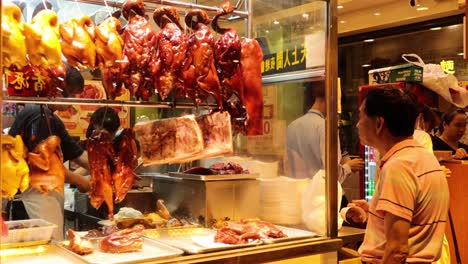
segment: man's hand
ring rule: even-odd
[[[366,213],[369,211],[369,203],[365,200],[362,199],[358,200],[352,200],[352,202],[348,204],[349,208],[350,207],[352,206],[349,206],[351,204],[357,207],[359,207],[363,209]]]
[[[454,159],[462,159],[468,156],[468,153],[464,150],[466,149],[460,148],[458,148],[455,153],[452,157]]]
[[[364,168],[364,160],[361,158],[355,158],[357,159],[352,159],[346,162],[346,164],[350,166],[350,167],[353,172],[360,171]]]
[[[80,192],[85,193],[91,190],[90,182],[88,178],[85,177],[74,173],[67,170],[66,173],[65,178],[65,182],[66,182],[77,187]]]
[[[358,223],[364,223],[367,219],[367,213],[361,208],[349,202],[348,207],[350,207],[346,213],[346,219],[349,219],[353,221],[351,222]]]

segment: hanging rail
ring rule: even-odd
[[[145,0],[144,3],[172,6],[182,8],[196,9],[201,9],[205,11],[209,11],[216,12],[220,8],[213,6],[208,6],[195,4],[183,2],[167,0]],[[88,4],[103,5],[103,0],[76,0],[76,2],[84,3]],[[230,15],[246,18],[250,15],[248,11],[240,11],[236,10]],[[107,6],[121,8],[123,4],[122,2],[112,1],[107,0]],[[153,11],[153,9],[145,8],[146,11]],[[75,1],[73,0],[67,0],[70,1]]]
[[[6,96],[3,97],[3,102],[18,103],[26,103],[58,105],[95,105],[118,106],[126,106],[141,107],[156,108],[160,108],[193,109],[197,107],[192,103],[182,103],[162,102],[133,101],[127,100],[117,100],[95,99],[71,98],[61,98],[39,97],[30,97]],[[215,104],[200,104],[197,108],[210,109],[216,109],[219,107]]]

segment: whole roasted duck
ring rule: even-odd
[[[122,31],[120,20],[112,16],[105,20],[95,28],[96,38],[96,49],[99,68],[101,69],[102,81],[103,86],[106,90],[107,98],[112,100],[116,97],[122,95],[124,91],[122,90],[123,80],[121,73],[121,65],[123,54],[123,47],[124,43],[122,38],[120,35],[121,29]]]
[[[154,58],[154,62],[151,63],[155,91],[159,93],[160,97],[164,100],[173,89],[176,88],[183,89],[183,84],[180,76],[181,74],[181,67],[186,55],[188,43],[188,40],[179,21],[179,17],[175,8],[171,7],[160,7],[155,10],[153,14],[153,18],[156,23],[161,29],[158,33],[157,36],[158,41],[156,46],[157,48]]]
[[[125,128],[113,143],[116,157],[115,160],[115,167],[112,175],[115,197],[115,202],[118,203],[122,201],[125,197],[128,192],[132,188],[136,175],[134,171],[138,164],[137,148],[135,139],[133,134],[133,130],[129,128]]]
[[[54,11],[46,9],[36,14],[32,19],[31,23],[25,23],[24,25],[27,51],[29,56],[30,61],[33,65],[50,66],[59,66],[62,62],[61,58],[62,54],[61,46],[59,40],[59,23],[57,15]]]
[[[194,30],[190,36],[188,42],[188,50],[186,58],[183,64],[182,76],[184,81],[184,90],[185,96],[194,100],[197,105],[201,103],[209,94],[213,95],[221,109],[222,107],[222,99],[219,80],[216,72],[216,68],[214,62],[214,38],[208,26],[207,26],[210,22],[208,15],[203,11],[199,9],[189,10],[185,18],[185,23]]]
[[[1,136],[2,151],[1,158],[1,175],[4,177],[0,177],[1,197],[3,198],[12,199],[19,190],[23,192],[29,187],[29,167],[25,160],[26,154],[26,149],[20,135],[13,137],[9,135],[2,135]]]
[[[219,9],[213,19],[212,24],[213,29],[218,33],[221,34],[215,44],[214,49],[215,64],[221,85],[221,91],[224,102],[227,102],[234,93],[242,103],[244,101],[243,94],[244,86],[242,78],[242,73],[240,64],[241,56],[241,41],[236,31],[231,28],[219,28],[218,21],[220,17],[233,12],[234,8],[230,1],[226,0],[221,9]]]
[[[17,5],[13,4],[3,3],[1,7],[2,19],[1,23],[2,43],[2,66],[6,68],[13,66],[20,68],[27,64],[26,51],[26,45],[24,37],[24,24],[22,18],[22,14],[21,10]]]
[[[35,147],[33,151],[28,153],[28,162],[30,166],[30,183],[32,187],[37,189],[42,193],[46,194],[50,191],[56,191],[60,193],[63,191],[65,176],[65,168],[63,164],[63,156],[60,145],[61,141],[59,137],[55,136],[50,136]]]
[[[123,51],[122,74],[125,86],[129,90],[131,95],[141,99],[147,101],[151,95],[152,87],[152,78],[150,70],[150,62],[154,55],[157,39],[155,32],[153,32],[148,21],[144,16],[144,5],[142,0],[127,0],[123,5],[122,9],[124,17],[129,21],[123,33],[124,44]]]
[[[62,52],[67,59],[68,64],[74,67],[95,69],[96,63],[96,56],[95,35],[95,24],[88,15],[83,15],[78,17],[73,17],[65,23],[60,24],[60,31]]]
[[[97,209],[105,202],[108,208],[109,219],[113,219],[113,199],[112,180],[111,165],[115,156],[115,153],[112,144],[112,139],[110,133],[103,129],[95,129],[93,132],[88,142],[87,148],[91,179],[91,191],[89,192],[90,202],[93,207]]]

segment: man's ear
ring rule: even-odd
[[[381,117],[377,117],[376,120],[376,133],[378,134],[382,131],[384,124],[384,119]]]

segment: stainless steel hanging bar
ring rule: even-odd
[[[38,97],[27,97],[7,96],[3,96],[3,102],[18,103],[50,104],[51,105],[96,105],[119,106],[145,107],[152,108],[166,108],[189,109],[193,109],[197,107],[192,103],[175,103],[175,105],[171,102],[148,102],[144,101],[116,100],[94,99],[72,98],[60,98]],[[200,104],[197,108],[209,109],[213,109],[217,108],[217,105],[213,104]]]
[[[193,9],[197,8],[206,11],[216,12],[220,8],[213,6],[208,6],[195,4],[183,2],[167,0],[145,0],[144,3],[160,5],[172,6],[180,8],[184,8]],[[75,0],[78,2],[84,3],[88,4],[103,5],[103,0]],[[249,13],[248,11],[240,11],[236,10],[230,15],[246,18],[248,17]],[[123,4],[122,2],[108,0],[107,2],[108,6],[121,8]],[[148,8],[145,9],[148,11],[153,11]],[[67,0],[70,1],[74,1],[74,0]]]

